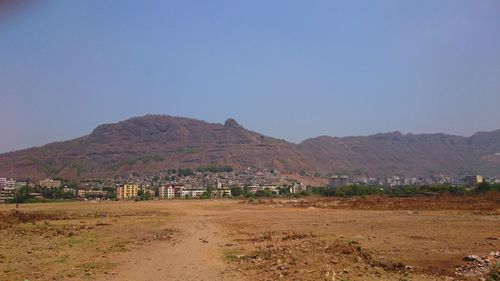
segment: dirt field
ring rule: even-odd
[[[498,195],[474,197],[377,198],[373,197],[351,199],[263,200],[259,201],[215,200],[128,202],[107,202],[99,203],[83,202],[22,205],[16,210],[14,205],[0,205],[0,280],[249,280],[453,280],[479,280],[498,259],[493,252],[500,250],[500,208]],[[465,255],[475,255],[489,261],[480,265],[478,260],[463,261]]]

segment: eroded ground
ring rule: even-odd
[[[470,198],[435,198],[427,197],[423,200],[392,198],[325,199],[241,201],[232,200],[210,201],[197,200],[189,201],[117,202],[90,203],[86,202],[23,205],[18,210],[12,205],[0,206],[0,280],[253,280],[444,280],[459,279],[478,280],[483,272],[473,261],[467,262],[462,259],[467,255],[487,256],[500,249],[499,197],[494,195]],[[474,267],[456,276],[457,266]]]

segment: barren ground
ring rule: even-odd
[[[456,266],[469,264],[462,257],[472,254],[482,256],[500,250],[500,223],[498,194],[480,197],[370,198],[342,199],[271,200],[249,201],[225,200],[204,200],[94,203],[84,202],[21,205],[17,211],[14,205],[0,205],[0,280],[239,280],[450,280],[450,276],[456,279],[478,280],[481,275],[455,276]]]

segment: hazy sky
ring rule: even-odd
[[[405,133],[442,132],[465,135],[478,131],[500,129],[500,0],[330,1],[294,1],[288,0],[166,1],[54,1],[33,1],[25,7],[12,7],[0,12],[0,153],[86,135],[96,126],[150,113],[182,116],[222,123],[230,116],[249,129],[295,142],[318,135],[362,135],[398,130]]]

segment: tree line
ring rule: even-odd
[[[484,182],[479,184],[478,184],[476,188],[470,190],[463,186],[447,184],[426,185],[418,186],[409,186],[409,185],[393,187],[375,186],[370,186],[362,184],[358,184],[338,187],[334,188],[328,187],[319,187],[311,188],[311,192],[323,196],[342,196],[376,195],[399,196],[407,196],[428,195],[438,193],[447,193],[457,195],[462,195],[468,193],[479,193],[491,191],[496,192],[500,191],[500,184],[497,183],[493,184]]]

